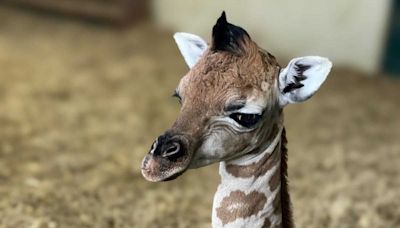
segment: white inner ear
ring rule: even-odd
[[[192,34],[179,32],[174,34],[174,38],[180,51],[183,56],[185,61],[189,67],[190,68],[191,68],[196,64],[203,54],[204,52],[207,48],[207,43],[200,37],[196,35]]]
[[[327,77],[332,67],[332,63],[326,58],[321,57],[317,56],[308,56],[304,57],[296,58],[290,61],[287,67],[282,70],[279,75],[280,105],[284,106],[290,103],[296,103],[304,101],[310,98],[320,87]]]

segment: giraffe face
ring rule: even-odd
[[[159,137],[155,141],[142,163],[142,174],[148,181],[163,181],[173,179],[181,174],[189,168],[197,168],[221,161],[233,159],[260,149],[265,141],[274,136],[272,126],[279,119],[282,107],[289,103],[297,102],[309,98],[315,91],[302,83],[309,80],[305,73],[313,69],[309,59],[301,58],[292,63],[292,68],[281,69],[273,56],[259,48],[256,43],[252,41],[246,31],[241,28],[227,22],[224,13],[218,20],[213,29],[213,38],[210,47],[200,38],[191,34],[179,33],[174,36],[187,63],[191,69],[181,80],[175,91],[175,95],[181,103],[180,113],[172,127]],[[310,91],[301,92],[305,87]]]

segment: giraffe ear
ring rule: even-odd
[[[174,38],[181,53],[182,54],[187,65],[191,68],[195,65],[203,54],[207,47],[207,43],[200,37],[196,35],[192,34],[179,32],[174,34]]]
[[[282,69],[279,75],[279,89],[280,93],[279,100],[280,106],[282,107],[290,103],[295,103],[302,102],[310,98],[320,87],[327,77],[332,67],[332,63],[326,58],[321,57],[317,56],[309,56],[305,57],[302,57],[291,60],[286,68]]]

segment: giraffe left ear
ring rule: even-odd
[[[196,64],[203,54],[205,50],[206,50],[208,45],[207,44],[202,38],[196,35],[187,33],[180,32],[174,34],[174,38],[180,51],[183,56],[185,61],[187,64],[189,68],[191,68]]]
[[[332,65],[331,61],[326,58],[321,57],[317,56],[309,56],[305,57],[302,57],[291,60],[286,68],[282,69],[279,75],[279,82],[278,80],[280,94],[279,97],[279,102],[281,107],[291,103],[295,103],[302,102],[310,98],[320,87],[327,77],[331,69]]]

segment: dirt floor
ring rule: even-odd
[[[146,154],[154,138],[171,124],[180,107],[170,96],[179,79],[187,69],[170,35],[145,24],[123,31],[100,25],[84,23],[0,7],[0,227],[15,228],[102,227],[210,227],[212,197],[219,180],[216,165],[191,171],[174,181],[166,183],[148,183],[142,177],[139,170],[142,157]],[[400,81],[382,77],[369,78],[351,71],[335,69],[319,93],[310,102],[286,108],[286,121],[289,143],[289,169],[291,193],[297,226],[310,228],[400,227]]]

